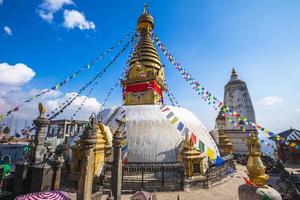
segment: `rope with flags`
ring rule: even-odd
[[[136,34],[136,38],[135,39],[134,44],[131,49],[129,58],[127,59],[126,64],[121,75],[120,76],[117,81],[107,94],[102,102],[103,102],[99,112],[97,113],[99,113],[104,109],[107,102],[113,91],[119,86],[121,82],[128,73],[128,72],[130,68],[130,62],[133,56],[133,54],[138,44],[139,34]]]
[[[106,66],[106,67],[93,77],[94,78],[87,83],[75,93],[72,95],[64,102],[60,105],[53,111],[52,112],[47,114],[46,117],[51,120],[55,118],[61,113],[77,98],[78,98],[81,93],[97,79],[99,78],[100,79],[106,71],[120,56],[128,47],[134,40],[136,36],[134,35],[118,53]],[[34,124],[32,124],[32,127],[28,129],[29,130],[25,132],[32,132],[35,128]],[[98,83],[93,86],[93,88],[98,84]],[[25,131],[23,130],[22,130],[23,132]]]
[[[103,102],[102,107],[101,105],[101,110],[105,105],[108,99],[113,91],[119,84],[122,79],[128,70],[129,62],[128,60],[127,63],[122,71],[122,73],[120,77],[114,86],[111,88]],[[79,111],[82,110],[82,107],[85,103],[87,99],[88,99],[95,87],[98,83],[98,81],[97,80],[94,86],[93,86],[82,102],[79,107],[74,113],[71,118],[73,120],[76,116]],[[137,38],[137,34],[136,33],[133,43],[132,51],[131,49],[130,55],[132,55],[134,47],[136,46],[138,37]]]
[[[185,137],[187,133],[189,137],[188,137],[193,145],[200,151],[207,154],[208,158],[212,160],[216,160],[219,156],[218,157],[218,152],[214,152],[211,147],[208,146],[206,142],[205,142],[199,138],[197,136],[194,132],[192,132],[190,128],[182,121],[180,119],[171,109],[171,108],[163,104],[160,108],[163,114],[170,122],[179,132],[181,135],[181,137]],[[216,149],[217,149],[216,145],[215,148]]]
[[[173,65],[175,66],[176,70],[180,72],[185,81],[189,83],[199,96],[200,95],[205,101],[209,101],[208,104],[214,106],[212,107],[216,110],[221,110],[225,113],[231,116],[238,117],[243,120],[245,124],[257,129],[258,130],[262,131],[264,133],[268,134],[268,137],[272,137],[276,134],[263,127],[251,121],[245,117],[242,116],[232,109],[227,106],[220,100],[213,95],[204,87],[186,70],[175,58],[166,48],[164,44],[162,43],[154,32],[153,33],[152,31],[151,36],[154,40],[156,44],[162,52]]]
[[[7,117],[12,114],[12,113],[17,111],[27,103],[32,101],[37,98],[53,90],[59,90],[62,86],[66,84],[70,81],[76,77],[82,72],[89,69],[97,62],[98,62],[103,59],[105,55],[111,52],[122,44],[124,41],[135,33],[135,31],[125,35],[123,38],[114,45],[102,53],[94,59],[77,71],[73,73],[64,80],[50,88],[50,89],[45,90],[35,95],[24,101],[19,105],[13,108],[7,112],[6,117]]]
[[[174,106],[181,107],[177,100],[176,99],[173,93],[170,89],[170,88],[166,82],[164,83],[166,86],[166,92],[169,99],[173,107]]]
[[[83,91],[97,79],[100,79],[109,67],[113,66],[112,65],[120,56],[128,47],[130,44],[131,43],[134,41],[135,36],[136,35],[132,36],[131,40],[126,43],[126,44],[118,53],[106,66],[106,67],[93,77],[94,78],[87,83],[75,94],[74,98],[73,98],[65,105],[49,118],[49,119],[53,119],[58,116],[58,115],[64,111],[64,109],[68,107]]]

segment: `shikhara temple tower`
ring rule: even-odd
[[[251,131],[257,131],[252,128],[248,126],[244,122],[244,117],[255,123],[255,114],[251,99],[246,83],[239,78],[237,73],[233,67],[231,75],[230,80],[226,85],[224,92],[224,104],[233,110],[238,116],[232,117],[234,116],[224,116],[221,110],[216,120],[216,128],[218,132],[223,129],[225,134],[229,137],[233,145],[233,153],[240,154],[247,154],[247,148],[246,144],[247,134]],[[230,118],[231,120],[227,119]]]
[[[143,105],[160,104],[163,102],[164,80],[164,69],[162,65],[156,49],[151,39],[150,34],[154,27],[154,22],[153,17],[149,14],[148,9],[146,4],[144,8],[143,14],[139,17],[137,25],[137,30],[140,35],[140,39],[131,59],[130,64],[130,69],[127,75],[126,80],[123,80],[123,100],[125,105]]]
[[[245,82],[239,79],[238,75],[234,68],[232,70],[230,81],[226,84],[224,94],[224,102],[228,107],[232,109],[238,113],[242,116],[245,117],[250,120],[250,121],[255,123],[255,114],[250,95],[247,86]],[[234,124],[227,120],[226,123],[226,129],[240,129],[240,127],[234,126]],[[241,124],[243,122],[239,121],[236,121],[237,124]]]

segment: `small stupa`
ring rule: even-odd
[[[218,145],[220,149],[220,154],[222,157],[226,156],[230,154],[232,154],[233,146],[233,145],[230,140],[228,135],[225,134],[222,128],[219,132],[219,143]]]

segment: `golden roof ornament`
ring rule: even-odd
[[[43,104],[41,103],[39,103],[38,106],[39,113],[39,117],[43,117],[43,116],[46,112],[46,110]]]
[[[148,7],[148,5],[146,4],[144,4],[143,14],[138,18],[138,25],[137,29],[139,33],[140,32],[144,29],[146,29],[151,32],[153,30],[154,26],[154,21],[153,17],[149,14]]]
[[[246,166],[250,180],[256,185],[260,187],[265,186],[267,181],[269,178],[269,176],[265,174],[265,169],[266,169],[261,159],[261,149],[260,151],[261,146],[258,138],[258,134],[252,131],[249,136],[247,140],[248,152],[249,156],[248,161]]]

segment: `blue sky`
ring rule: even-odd
[[[199,1],[195,0],[191,1],[167,0],[169,1],[147,1],[149,9],[155,20],[155,32],[167,47],[190,72],[193,76],[216,96],[223,100],[224,86],[229,79],[232,67],[235,67],[241,79],[247,82],[258,122],[269,129],[277,132],[293,127],[300,129],[300,98],[299,87],[300,65],[300,22],[300,1]],[[24,74],[20,74],[20,81],[0,80],[0,89],[5,92],[0,93],[0,113],[4,113],[12,106],[25,99],[38,90],[48,88],[61,81],[102,52],[114,44],[126,34],[134,30],[136,26],[136,21],[143,8],[144,1],[133,0],[129,1],[61,0],[35,1],[25,0],[2,0],[0,4],[0,65],[7,62],[9,67],[15,67],[16,63],[21,63],[32,70],[26,79]],[[210,129],[214,124],[214,119],[217,114],[214,110],[198,97],[184,80],[178,81],[181,77],[165,58],[161,56],[163,62],[166,66],[166,80],[181,105],[193,111],[204,123]],[[111,87],[117,80],[128,56],[128,50],[105,75],[91,96],[97,99],[89,98],[88,104],[81,117],[85,118],[92,111],[96,112],[98,107]],[[117,51],[116,51],[101,62],[96,64],[92,69],[83,73],[64,87],[59,91],[40,100],[47,101],[48,110],[52,109],[66,98],[67,93],[74,92],[104,66]],[[37,100],[18,114],[14,114],[16,118],[29,117],[33,119],[36,113],[32,112],[39,101]],[[112,95],[108,106],[121,105],[121,90],[119,87]],[[65,113],[64,117],[70,117],[76,106],[75,104],[70,111]],[[78,13],[85,18],[80,18],[78,23]]]

